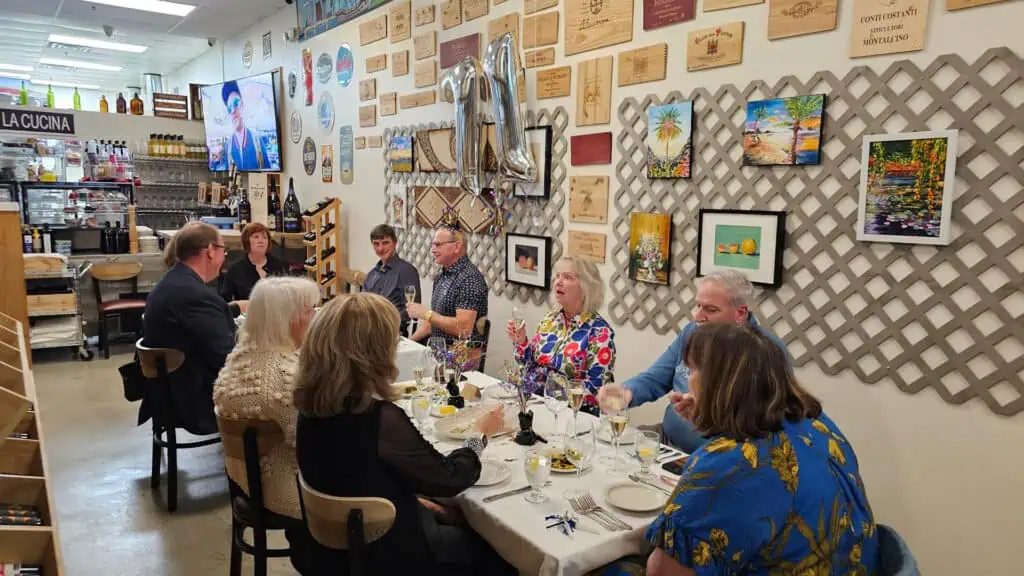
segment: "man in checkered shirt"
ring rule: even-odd
[[[419,303],[410,304],[407,309],[411,318],[422,319],[412,339],[420,342],[431,336],[442,336],[449,344],[457,338],[475,335],[477,320],[486,316],[488,311],[488,288],[484,276],[470,261],[466,255],[464,234],[456,228],[440,227],[434,234],[431,253],[442,270],[434,282],[430,309]]]

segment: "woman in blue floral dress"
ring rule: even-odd
[[[604,285],[597,266],[589,261],[573,257],[563,257],[554,266],[553,292],[558,306],[544,317],[532,339],[527,339],[525,325],[515,327],[515,320],[510,320],[505,331],[515,345],[515,358],[525,369],[524,381],[529,394],[541,389],[548,376],[559,374],[568,379],[585,380],[588,394],[584,404],[595,407],[597,391],[611,376],[615,360],[614,331],[598,311],[604,299]]]
[[[758,331],[729,324],[705,324],[693,333],[682,356],[690,369],[690,393],[674,407],[710,440],[687,458],[681,478],[661,515],[650,525],[645,537],[654,550],[648,558],[627,558],[598,570],[596,574],[666,576],[719,575],[868,576],[877,573],[878,535],[853,448],[834,423],[822,411],[820,403],[797,383],[782,350]]]

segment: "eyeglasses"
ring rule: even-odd
[[[218,248],[223,250],[227,253],[227,249],[226,245],[213,243],[215,244],[211,244],[212,247]]]
[[[453,240],[449,241],[439,242],[434,242],[432,243],[432,247],[437,248],[439,248],[444,245],[448,244],[452,244],[457,242],[457,240]]]
[[[228,100],[226,105],[227,111],[230,114],[234,112],[242,103],[240,97],[233,97]]]

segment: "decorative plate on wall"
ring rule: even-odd
[[[317,162],[317,154],[316,145],[312,137],[307,137],[303,144],[303,152],[302,157],[305,173],[311,176],[315,171]]]
[[[333,63],[330,55],[326,53],[322,53],[317,59],[316,68],[316,75],[320,83],[325,84],[330,80],[333,67]]]
[[[301,116],[298,111],[293,111],[290,117],[289,130],[291,141],[296,144],[301,140],[302,134],[302,121]]]
[[[340,46],[337,53],[336,62],[336,72],[338,83],[343,87],[348,87],[354,77],[354,57],[349,45],[346,43]]]
[[[325,129],[329,134],[332,130],[335,118],[335,108],[333,98],[329,92],[326,91],[321,94],[319,101],[317,110],[318,114],[318,121],[321,127]]]
[[[253,51],[254,50],[251,41],[247,40],[242,44],[242,51],[241,55],[242,63],[243,67],[247,69],[251,68],[253,61],[254,56]]]

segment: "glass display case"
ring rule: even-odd
[[[97,229],[117,223],[121,226],[127,226],[128,207],[132,200],[132,184],[111,182],[52,182],[21,182],[20,186],[22,191],[23,222],[30,227],[48,225],[52,228]]]
[[[77,181],[86,176],[86,163],[85,146],[83,141],[27,137],[25,138],[6,138],[0,142],[0,180],[15,181],[35,181],[54,182]]]

